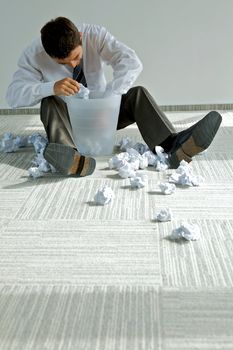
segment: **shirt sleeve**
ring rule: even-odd
[[[22,107],[31,106],[38,104],[41,100],[43,98],[54,94],[53,89],[55,82],[44,82],[41,72],[37,69],[34,66],[30,61],[29,56],[24,52],[21,56],[18,62],[18,68],[14,74],[11,82],[7,90],[6,99],[10,107],[14,108],[18,107]]]
[[[112,94],[110,93],[121,94],[126,93],[136,80],[143,68],[142,64],[135,51],[128,47],[124,44],[120,42],[103,27],[100,29],[99,42],[99,53],[105,63],[111,65],[113,72],[113,79],[107,84],[106,89],[106,93]]]

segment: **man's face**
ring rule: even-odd
[[[54,58],[55,61],[60,64],[67,65],[68,65],[73,68],[77,66],[80,62],[82,58],[83,54],[83,49],[81,45],[78,46],[70,52],[69,56],[65,58],[61,59],[57,58]]]

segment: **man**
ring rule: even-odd
[[[61,16],[45,24],[41,31],[41,38],[34,41],[22,54],[18,63],[18,69],[15,73],[7,92],[7,101],[11,107],[31,106],[41,102],[40,116],[45,128],[49,143],[46,148],[44,154],[45,159],[64,175],[83,176],[89,175],[95,170],[95,162],[94,158],[82,156],[76,148],[73,139],[71,126],[66,104],[59,96],[67,96],[79,93],[80,83],[92,90],[101,91],[107,96],[114,94],[122,94],[117,130],[136,122],[144,140],[152,151],[155,152],[155,146],[160,144],[169,155],[170,163],[172,168],[177,168],[182,159],[190,162],[193,156],[206,149],[212,141],[220,125],[222,118],[218,112],[212,111],[196,124],[185,130],[177,133],[171,123],[159,108],[150,94],[144,87],[131,87],[142,70],[142,64],[133,50],[116,40],[105,28],[95,25],[82,25],[77,27],[68,19]],[[107,84],[105,78],[103,68],[104,63],[111,65],[113,72],[113,79]]]

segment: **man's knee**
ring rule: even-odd
[[[40,118],[43,123],[45,120],[45,116],[47,116],[47,113],[46,112],[48,108],[48,103],[49,105],[48,99],[51,97],[46,97],[41,100],[40,109]]]
[[[142,86],[134,86],[136,87],[132,87],[129,91],[129,93],[136,94],[140,94],[148,92],[146,88]]]
[[[50,96],[43,98],[41,101],[40,109],[41,113],[41,115],[42,117],[44,113],[42,112],[45,112],[52,103],[53,105],[53,100],[54,96]]]
[[[41,101],[41,107],[44,107],[49,106],[55,104],[57,105],[58,104],[64,105],[65,103],[60,97],[56,96],[50,96],[43,98]]]
[[[40,113],[41,120],[43,121],[44,116],[45,117],[47,118],[47,116],[50,112],[54,112],[54,110],[58,111],[62,111],[64,114],[64,111],[67,111],[66,105],[65,103],[60,97],[56,96],[50,96],[46,97],[41,100]]]

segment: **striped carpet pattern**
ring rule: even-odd
[[[131,350],[140,349],[158,349],[158,294],[154,288],[140,287],[91,287],[56,286],[39,287],[35,286],[26,287],[20,286],[5,286],[0,288],[1,298],[0,312],[5,314],[4,321],[0,320],[0,328],[4,322],[4,333],[1,333],[0,343],[2,349],[10,349],[14,350],[23,349],[33,349],[37,350],[46,349],[58,350],[63,349],[71,350],[76,349],[91,349],[96,350],[119,349]]]
[[[161,279],[159,264],[159,254],[158,237],[152,224],[142,221],[133,222],[123,221],[113,221],[92,222],[88,223],[84,220],[63,220],[59,222],[55,220],[40,220],[36,221],[28,220],[14,220],[7,225],[1,237],[1,279],[7,283],[35,283],[39,284],[53,283],[57,284],[68,283],[80,285],[120,285],[124,284],[135,285],[160,285]]]
[[[27,171],[35,155],[32,146],[10,154],[0,153],[0,350],[193,350],[218,350],[233,349],[233,142],[233,112],[222,112],[223,121],[217,136],[207,152],[194,158],[192,164],[195,174],[204,176],[204,183],[199,187],[185,188],[177,187],[176,192],[168,197],[159,193],[158,182],[167,180],[172,171],[156,172],[152,167],[146,170],[149,179],[147,187],[137,190],[131,190],[129,180],[119,178],[116,171],[108,168],[108,157],[98,158],[96,171],[87,178],[66,178],[58,174],[50,174],[38,179],[29,178]],[[45,133],[38,115],[24,115],[4,116],[0,115],[0,139],[5,132],[12,132],[18,135],[30,135],[35,132]],[[180,225],[183,220],[200,225],[201,239],[195,242],[171,241],[170,236],[172,230]],[[178,130],[185,129],[204,116],[205,112],[168,113]],[[116,195],[114,201],[107,206],[97,206],[94,202],[95,192],[105,184],[110,185]],[[153,219],[155,212],[165,207],[171,208],[174,220],[164,223],[158,223]],[[128,136],[136,142],[142,140],[135,125],[117,132],[116,142],[123,136]]]

